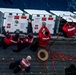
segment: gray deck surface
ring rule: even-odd
[[[21,72],[16,75],[55,75],[55,72],[53,68],[52,67],[52,60],[50,59],[47,61],[46,68],[43,67],[43,63],[36,59],[36,52],[31,52],[33,51],[29,50],[29,48],[23,50],[19,53],[14,53],[12,50],[12,48],[16,48],[16,46],[12,46],[8,48],[4,50],[4,48],[3,50],[1,46],[0,49],[0,75],[15,75],[12,73],[13,71],[9,69],[9,64],[13,61],[14,61],[23,57],[27,57],[25,56],[30,55],[32,56],[31,65],[31,72],[30,73],[22,72]],[[57,52],[62,53],[65,55],[76,57],[76,42],[68,41],[56,41],[50,48],[50,50]],[[58,73],[58,75],[65,75],[65,69],[67,66],[68,68],[70,64],[75,64],[76,67],[76,62],[68,60],[63,61],[61,60],[57,60],[55,64],[55,67]]]

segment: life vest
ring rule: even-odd
[[[21,69],[25,69],[30,66],[30,62],[26,61],[25,57],[24,59],[23,57],[20,63]]]
[[[67,36],[70,37],[74,36],[76,32],[76,26],[74,25],[70,26],[72,27],[67,26],[67,25],[66,23],[63,27],[63,29],[66,33]]]
[[[13,42],[11,42],[11,44],[15,44],[19,43],[20,42],[20,38],[19,37],[17,41]],[[13,38],[12,40],[14,41]],[[18,42],[16,43],[14,42]]]
[[[26,43],[32,43],[33,42],[33,38],[31,38],[31,39],[26,36],[23,40],[23,44],[24,43],[28,42]]]
[[[48,43],[50,40],[50,35],[46,36],[42,34],[41,35],[39,38],[39,42],[38,45],[42,47],[45,47]]]
[[[41,27],[41,30],[40,28],[38,35],[39,33],[39,37],[38,44],[39,46],[44,47],[47,45],[50,40],[51,36],[50,32],[47,27]],[[47,36],[42,33],[43,29],[44,29],[49,32],[48,36]]]
[[[11,45],[12,36],[11,34],[9,40],[6,36],[4,39],[4,43],[8,44],[6,45]]]

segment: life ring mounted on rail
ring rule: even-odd
[[[47,51],[45,49],[41,49],[36,53],[38,54],[36,54],[38,59],[43,62],[47,60],[48,60],[49,55]]]

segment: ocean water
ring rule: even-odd
[[[0,0],[0,7],[9,8],[19,8],[23,10],[24,9],[34,9],[45,10],[49,11],[50,10],[64,10],[75,11],[76,9],[76,0]]]

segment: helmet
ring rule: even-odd
[[[29,54],[26,58],[27,60],[31,60],[32,59],[30,55]]]

